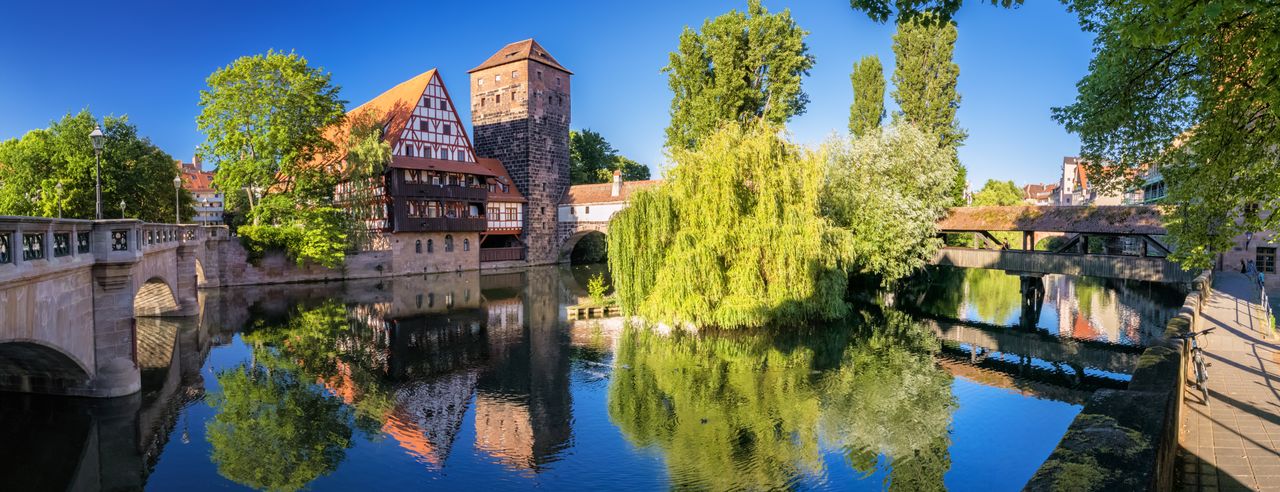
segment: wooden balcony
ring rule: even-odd
[[[488,192],[487,188],[477,188],[454,185],[408,184],[400,184],[397,195],[409,199],[447,199],[483,202],[487,200]]]
[[[480,248],[480,262],[508,261],[524,260],[525,248],[521,246],[519,247],[491,248]]]
[[[483,217],[461,218],[423,218],[407,217],[399,222],[395,228],[396,232],[484,232],[487,228],[487,220]]]

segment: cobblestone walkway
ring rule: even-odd
[[[1213,291],[1204,307],[1202,329],[1218,327],[1203,343],[1208,364],[1210,397],[1207,406],[1199,391],[1188,383],[1182,414],[1180,481],[1183,490],[1255,490],[1280,491],[1280,340],[1272,333],[1259,303],[1257,289],[1244,274],[1232,272],[1217,272]]]

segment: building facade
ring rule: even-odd
[[[477,138],[474,146],[439,73],[434,68],[402,83],[350,111],[351,116],[371,113],[374,121],[383,122],[382,134],[393,155],[383,175],[364,183],[341,183],[335,190],[335,201],[352,210],[364,223],[368,241],[361,241],[361,249],[390,252],[389,273],[414,273],[479,269],[482,262],[549,263],[557,261],[556,208],[568,185],[569,72],[532,39],[508,45],[470,72],[473,126]],[[350,128],[330,128],[325,134],[342,149]]]
[[[193,222],[202,225],[224,225],[224,195],[213,186],[214,171],[202,171],[200,159],[197,155],[190,163],[177,162],[184,188],[192,194],[194,199],[193,211],[194,209]]]
[[[1027,184],[1022,187],[1024,202],[1029,205],[1038,206],[1046,206],[1055,204],[1054,198],[1054,193],[1058,186],[1057,184]]]

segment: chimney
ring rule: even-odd
[[[613,180],[611,192],[611,197],[616,197],[620,196],[623,182],[620,170],[615,170],[613,174]]]

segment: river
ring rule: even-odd
[[[599,266],[564,266],[497,273],[465,272],[381,280],[202,290],[198,318],[139,318],[139,357],[145,390],[130,397],[100,400],[0,393],[0,482],[5,490],[134,489],[199,491],[244,488],[283,490],[510,489],[591,490],[616,489],[1018,490],[1047,457],[1094,388],[1122,387],[1142,346],[1157,338],[1183,297],[1176,289],[1152,284],[1050,275],[1028,279],[988,270],[931,269],[929,281],[860,306],[845,320],[796,329],[661,334],[612,319],[569,321],[563,308],[585,297],[586,280]]]

